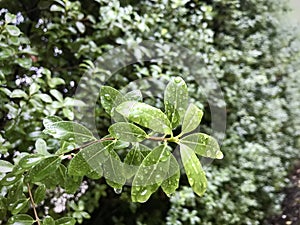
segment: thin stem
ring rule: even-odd
[[[33,198],[29,183],[27,183],[28,191],[31,203],[34,213],[36,221],[38,225],[41,225],[40,220],[37,213],[36,209],[36,205]]]

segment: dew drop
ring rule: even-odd
[[[117,194],[121,194],[122,193],[122,189],[120,188],[114,188],[114,192]]]

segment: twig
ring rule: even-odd
[[[37,213],[36,209],[36,205],[33,198],[29,183],[27,183],[28,191],[31,203],[34,213],[36,221],[38,225],[41,225],[40,220]]]

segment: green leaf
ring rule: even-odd
[[[198,127],[201,121],[203,115],[203,111],[201,110],[195,105],[191,103],[187,109],[183,119],[181,135],[192,131]]]
[[[52,6],[51,4],[50,11],[53,12],[58,12],[65,13],[65,9],[62,7],[58,5],[54,4]]]
[[[179,125],[183,118],[186,109],[188,104],[188,92],[186,84],[182,78],[180,77],[176,77],[171,79],[166,88],[164,94],[164,98],[165,112],[168,118],[171,122],[172,124],[172,128],[176,128]]]
[[[8,220],[8,225],[32,225],[35,221],[32,217],[26,214],[18,214],[20,215],[16,215],[12,217]]]
[[[75,225],[76,221],[74,218],[70,217],[65,217],[61,218],[55,221],[55,225]]]
[[[103,164],[103,173],[107,183],[112,187],[116,189],[121,189],[123,185],[124,185],[126,181],[123,168],[123,164],[120,159],[120,158],[116,152],[112,149],[109,150],[108,158]]]
[[[31,168],[36,165],[42,160],[46,157],[44,155],[34,154],[30,154],[25,156],[19,161],[18,165],[25,169]]]
[[[26,69],[30,69],[30,68],[32,65],[32,60],[30,58],[24,57],[26,58],[19,58],[15,59],[15,62],[17,62],[19,66],[20,66]]]
[[[147,133],[143,130],[137,126],[131,123],[121,122],[117,123],[116,123],[110,126],[108,130],[112,137],[113,137],[120,140],[130,142],[140,142],[144,140],[147,136]]]
[[[202,196],[205,192],[207,188],[207,180],[205,174],[205,173],[202,168],[201,164],[199,160],[192,149],[191,149],[187,146],[183,144],[180,144],[180,150],[182,162],[190,185],[194,191],[194,192],[200,196]]]
[[[127,179],[128,179],[135,175],[138,170],[139,167],[144,159],[151,151],[151,149],[146,146],[141,144],[138,144],[133,146],[126,156],[124,160],[124,173]]]
[[[169,165],[170,150],[167,145],[160,145],[152,150],[145,158],[139,168],[135,176],[132,184],[131,195],[132,201],[137,202],[145,202],[150,198],[151,194],[155,192],[163,182],[167,173]]]
[[[14,25],[7,25],[6,28],[7,32],[12,36],[18,36],[22,33],[21,32],[18,27],[17,27]]]
[[[13,204],[11,212],[14,216],[15,215],[17,214],[23,210],[27,207],[29,208],[29,198],[27,199],[20,199],[16,202]]]
[[[197,154],[202,156],[212,158],[221,159],[223,158],[223,154],[220,150],[217,140],[210,136],[206,134],[202,133],[196,133],[189,135],[181,139],[180,142],[181,143],[187,146],[191,149]]]
[[[131,91],[125,94],[124,97],[126,100],[127,101],[137,101],[141,102],[143,99],[143,98],[142,94],[140,90],[135,90]]]
[[[45,199],[46,195],[46,186],[43,184],[41,185],[36,189],[34,193],[34,197],[33,197],[36,204],[39,204],[40,203]]]
[[[59,117],[55,116],[49,116],[43,119],[43,124],[45,128],[46,128],[52,124],[56,122],[59,122],[63,120]]]
[[[23,98],[28,99],[28,96],[23,90],[19,89],[14,89],[16,90],[12,90],[14,91],[12,92],[10,97],[13,98]]]
[[[65,181],[64,187],[66,192],[66,193],[71,194],[75,194],[78,189],[79,189],[82,182],[83,177],[81,176],[82,177],[76,176],[70,176],[67,174]],[[95,178],[90,178],[93,179]]]
[[[41,155],[45,155],[46,156],[51,154],[47,151],[47,145],[45,141],[42,139],[40,138],[36,140],[35,145],[36,152]]]
[[[51,135],[55,138],[65,140],[69,140],[76,141],[76,143],[82,143],[84,142],[96,140],[97,139],[93,136],[92,132],[85,127],[77,123],[68,121],[58,121],[60,122],[49,123],[44,127],[46,128],[43,132],[47,134]]]
[[[4,49],[1,49],[0,52],[0,58],[1,60],[6,59],[14,55],[15,52],[14,49],[13,49],[9,47],[8,47]]]
[[[85,26],[82,22],[78,21],[74,24],[76,24],[76,26],[80,33],[84,33],[85,31]]]
[[[43,219],[42,224],[43,225],[55,225],[55,223],[54,219],[50,216],[47,216]]]
[[[38,98],[44,102],[47,103],[52,103],[53,101],[51,97],[47,94],[41,94],[43,93],[39,94],[35,94],[34,96]]]
[[[32,83],[29,88],[29,94],[30,96],[36,93],[37,93],[40,88],[40,86],[38,84],[34,83]]]
[[[0,160],[0,174],[3,173],[7,173],[12,171],[14,166],[14,165],[9,162],[4,160]]]
[[[36,165],[32,168],[29,174],[30,179],[34,182],[37,182],[48,176],[56,171],[56,170],[59,166],[61,162],[61,158],[57,156],[52,156],[41,161]]]
[[[169,196],[174,193],[179,186],[180,172],[179,166],[177,161],[175,157],[171,154],[169,160],[169,167],[167,172],[166,177],[161,186],[164,192]]]
[[[53,89],[49,91],[51,92],[50,93],[57,101],[62,102],[64,101],[63,96],[58,90],[54,89]]]
[[[161,133],[167,134],[171,134],[172,132],[171,126],[170,122],[165,114],[160,110],[147,104],[134,101],[127,101],[125,102],[120,104],[116,109],[118,112],[127,118],[131,121],[136,123],[144,127],[152,129],[154,131]]]
[[[70,163],[68,167],[68,173],[69,175],[78,176],[91,176],[97,178],[98,178],[102,177],[103,173],[102,167],[100,163],[99,165],[93,167],[93,168],[88,164],[86,160],[82,155],[84,153],[80,152],[70,161]]]
[[[9,172],[11,173],[6,174],[6,176],[0,180],[0,184],[4,186],[8,186],[13,184],[20,180],[22,176],[22,174],[14,174],[13,172]]]
[[[84,148],[76,155],[82,155],[80,156],[76,156],[79,157],[77,160],[83,160],[80,158],[81,156],[85,160],[86,164],[83,164],[84,168],[84,171],[87,171],[87,165],[89,165],[92,170],[90,172],[94,171],[99,174],[102,174],[102,164],[110,157],[109,155],[109,151],[110,151],[114,148],[115,142],[113,141],[104,141],[102,142],[93,144],[89,146]],[[76,169],[76,165],[73,165],[72,172],[74,175],[75,173],[74,169]],[[77,168],[80,170],[81,167],[76,162],[73,162],[77,164]]]
[[[114,108],[124,101],[122,94],[117,90],[111,87],[107,86],[102,86],[100,91],[100,95],[101,103],[104,109],[108,114],[112,116],[113,114]]]

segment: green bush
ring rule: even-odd
[[[278,16],[286,12],[286,5],[283,1],[249,0],[181,1],[177,0],[161,1],[109,1],[105,0],[71,1],[3,1],[1,5],[0,45],[0,90],[1,103],[0,116],[0,143],[1,159],[16,162],[45,143],[35,142],[41,138],[46,139],[48,151],[54,153],[59,147],[60,142],[41,133],[43,129],[42,120],[49,115],[55,115],[73,121],[78,115],[73,114],[72,108],[84,103],[76,101],[72,97],[83,74],[88,73],[100,80],[106,77],[108,72],[105,67],[98,68],[96,62],[108,51],[123,44],[134,47],[136,58],[148,54],[136,46],[145,39],[157,43],[155,51],[158,55],[162,53],[163,61],[136,63],[115,73],[106,84],[119,89],[140,78],[156,78],[158,90],[160,80],[170,80],[171,76],[182,76],[186,80],[190,95],[205,113],[201,129],[207,133],[212,133],[210,112],[211,108],[224,109],[224,105],[213,94],[209,104],[202,91],[203,86],[195,79],[195,74],[201,74],[204,78],[215,77],[221,86],[226,103],[227,119],[226,135],[221,147],[225,156],[223,161],[215,162],[205,168],[208,179],[208,192],[201,198],[193,197],[185,187],[172,197],[170,202],[159,192],[143,205],[130,202],[126,188],[118,199],[100,179],[99,183],[86,178],[75,195],[70,196],[61,188],[47,190],[47,200],[37,208],[40,214],[48,213],[54,217],[72,216],[79,221],[89,217],[85,212],[93,213],[101,202],[96,214],[112,216],[99,218],[98,223],[123,224],[164,224],[174,220],[178,224],[261,224],[268,215],[278,212],[283,196],[279,193],[286,184],[287,172],[293,160],[299,156],[299,93],[298,50],[295,40],[294,29],[280,26]],[[104,136],[110,123],[109,118],[99,103],[96,109],[96,122],[99,135]],[[199,61],[176,59],[177,52],[166,48],[169,42],[188,49],[199,57]],[[2,196],[0,203],[0,216],[5,218],[6,203]],[[148,101],[160,108],[162,103],[158,98],[149,98]],[[87,91],[97,91],[96,87],[90,86]],[[112,215],[112,207],[118,211]],[[182,185],[188,184],[183,180]]]

